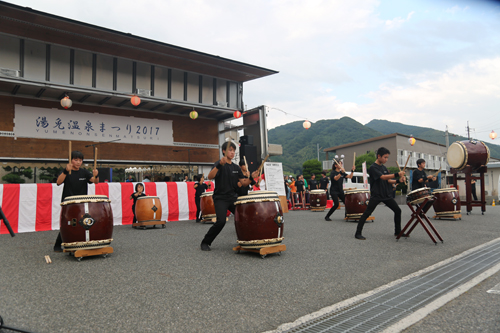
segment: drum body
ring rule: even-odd
[[[310,201],[310,209],[313,211],[324,211],[326,207],[327,199],[326,191],[324,190],[311,190],[310,193],[309,197]]]
[[[469,166],[470,166],[472,170],[478,170],[481,166],[485,166],[489,163],[490,153],[489,149],[482,141],[456,141],[449,146],[447,153],[447,161],[451,167],[457,170],[462,170]]]
[[[461,210],[461,203],[458,190],[454,188],[448,188],[444,189],[440,189],[434,190],[432,194],[436,199],[433,204],[434,210],[437,216],[446,215],[460,214]]]
[[[66,250],[91,249],[100,248],[109,246],[112,240],[113,226],[113,216],[110,201],[105,195],[83,195],[81,196],[72,196],[68,197],[61,203],[60,230],[62,241],[62,247]]]
[[[431,198],[430,189],[426,187],[422,187],[424,188],[417,189],[408,193],[406,198],[407,202],[408,202],[415,205],[424,202],[426,198]]]
[[[259,248],[279,245],[283,240],[283,213],[278,194],[271,191],[255,191],[246,196],[240,196],[235,203],[235,225],[238,244],[244,248]]]
[[[202,214],[202,218],[203,220],[216,218],[215,205],[214,207],[213,196],[213,192],[204,192],[204,193],[200,195],[200,207]]]
[[[136,203],[135,210],[136,217],[138,222],[161,221],[162,213],[162,207],[160,202],[159,197],[153,196],[144,196],[138,198]]]
[[[368,190],[362,189],[351,189],[345,191],[345,201],[346,217],[360,217],[365,211],[368,205],[370,198],[370,194]]]

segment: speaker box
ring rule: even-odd
[[[251,173],[256,170],[259,166],[257,156],[257,150],[256,146],[250,145],[243,145],[243,143],[240,147],[240,159],[244,161],[243,157],[245,155],[248,166],[248,168]]]
[[[245,135],[240,137],[239,141],[241,144],[242,145],[253,145],[253,135]]]
[[[97,168],[98,172],[99,182],[104,182],[107,180],[108,182],[112,182],[112,168]]]

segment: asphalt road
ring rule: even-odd
[[[170,222],[165,229],[136,230],[128,226],[116,226],[114,230],[113,253],[108,258],[88,257],[79,262],[67,254],[51,252],[58,231],[17,234],[13,239],[8,235],[0,235],[0,313],[6,325],[40,332],[263,332],[333,304],[368,291],[499,237],[500,208],[488,206],[484,216],[475,208],[473,214],[456,221],[432,221],[444,239],[444,243],[434,244],[421,227],[417,227],[408,239],[395,242],[392,210],[380,205],[374,212],[375,222],[365,224],[365,242],[354,239],[355,223],[343,221],[344,209],[334,213],[332,222],[324,221],[324,212],[294,211],[285,215],[284,243],[288,249],[280,255],[270,255],[264,259],[253,253],[235,253],[236,237],[232,217],[214,242],[211,252],[202,252],[198,246],[210,225],[197,224],[193,221]],[[402,205],[404,225],[410,218],[410,209]],[[52,258],[53,264],[46,264],[43,257],[48,254]]]

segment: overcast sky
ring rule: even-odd
[[[373,119],[382,119],[443,130],[448,126],[450,132],[465,135],[468,120],[474,137],[490,142],[489,133],[493,130],[500,134],[500,5],[498,1],[474,0],[324,0],[251,0],[152,0],[146,1],[112,0],[10,0],[14,4],[88,23],[278,71],[275,75],[249,82],[244,85],[244,102],[248,109],[261,105],[269,105],[268,128],[307,118],[312,122],[324,119],[335,119],[348,116],[364,124]]]

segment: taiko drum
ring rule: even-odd
[[[271,191],[253,191],[248,195],[239,197],[235,203],[235,225],[238,244],[243,248],[259,248],[279,245],[283,240],[283,214],[278,193]]]
[[[425,201],[426,198],[432,198],[430,191],[430,189],[426,187],[422,187],[424,188],[417,189],[412,191],[407,194],[407,199],[406,197],[407,202],[412,203],[410,204],[416,205],[421,203]]]
[[[326,207],[327,202],[327,198],[326,191],[324,190],[319,189],[317,190],[311,190],[310,193],[309,197],[310,203],[310,207],[311,211],[324,211]]]
[[[449,165],[453,168],[457,170],[462,170],[469,166],[470,166],[472,170],[476,170],[483,166],[485,166],[488,164],[490,157],[490,152],[488,147],[481,141],[456,141],[449,146],[447,153],[447,160]]]
[[[135,208],[135,212],[138,223],[139,222],[161,221],[162,213],[162,207],[158,196],[143,196],[142,197],[138,197]]]
[[[204,192],[204,193],[200,195],[200,207],[202,215],[202,219],[204,220],[208,220],[216,218],[216,214],[214,205],[213,196],[213,192]]]
[[[350,189],[345,191],[345,203],[346,217],[359,217],[363,214],[367,207],[368,203],[370,199],[370,194],[368,190],[362,189]]]
[[[434,210],[437,216],[446,215],[460,214],[461,210],[461,203],[458,190],[454,188],[447,188],[443,189],[438,189],[434,190],[432,194],[436,199],[433,204]]]
[[[61,205],[60,226],[60,230],[62,241],[62,247],[66,250],[91,249],[106,247],[112,242],[113,224],[113,216],[109,198],[103,195],[83,195],[79,196],[72,196],[65,198]]]

